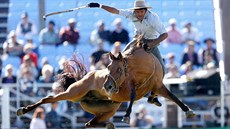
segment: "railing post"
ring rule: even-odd
[[[10,107],[9,92],[10,90],[9,89],[10,87],[2,85],[3,93],[2,98],[1,96],[2,106],[2,110],[1,108],[2,116],[2,127],[0,128],[5,129],[10,129],[10,112],[9,105]]]

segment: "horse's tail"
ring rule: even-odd
[[[74,54],[72,59],[66,60],[64,63],[63,71],[59,74],[56,75],[56,81],[59,85],[61,87],[65,90],[73,83],[83,78],[87,73],[87,71],[85,65],[82,63],[81,62],[76,55],[77,54]]]

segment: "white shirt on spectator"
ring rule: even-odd
[[[198,30],[197,29],[192,27],[191,29],[191,33],[190,31],[189,33],[187,28],[182,29],[181,33],[182,31],[182,41],[185,42],[191,40],[198,42],[199,40]]]
[[[46,126],[45,121],[39,118],[33,118],[30,124],[30,129],[46,129]]]

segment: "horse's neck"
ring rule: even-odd
[[[123,54],[127,56],[135,54],[136,52],[141,50],[142,48],[136,46],[132,46],[134,47],[131,47],[128,49],[122,52]]]

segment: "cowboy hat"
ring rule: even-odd
[[[207,41],[212,41],[210,42],[215,43],[215,40],[212,38],[206,38],[205,40],[204,38],[204,43],[207,43]]]
[[[136,0],[134,3],[134,8],[130,8],[130,10],[140,9],[145,8],[150,9],[153,7],[148,6],[145,4],[145,0]]]

